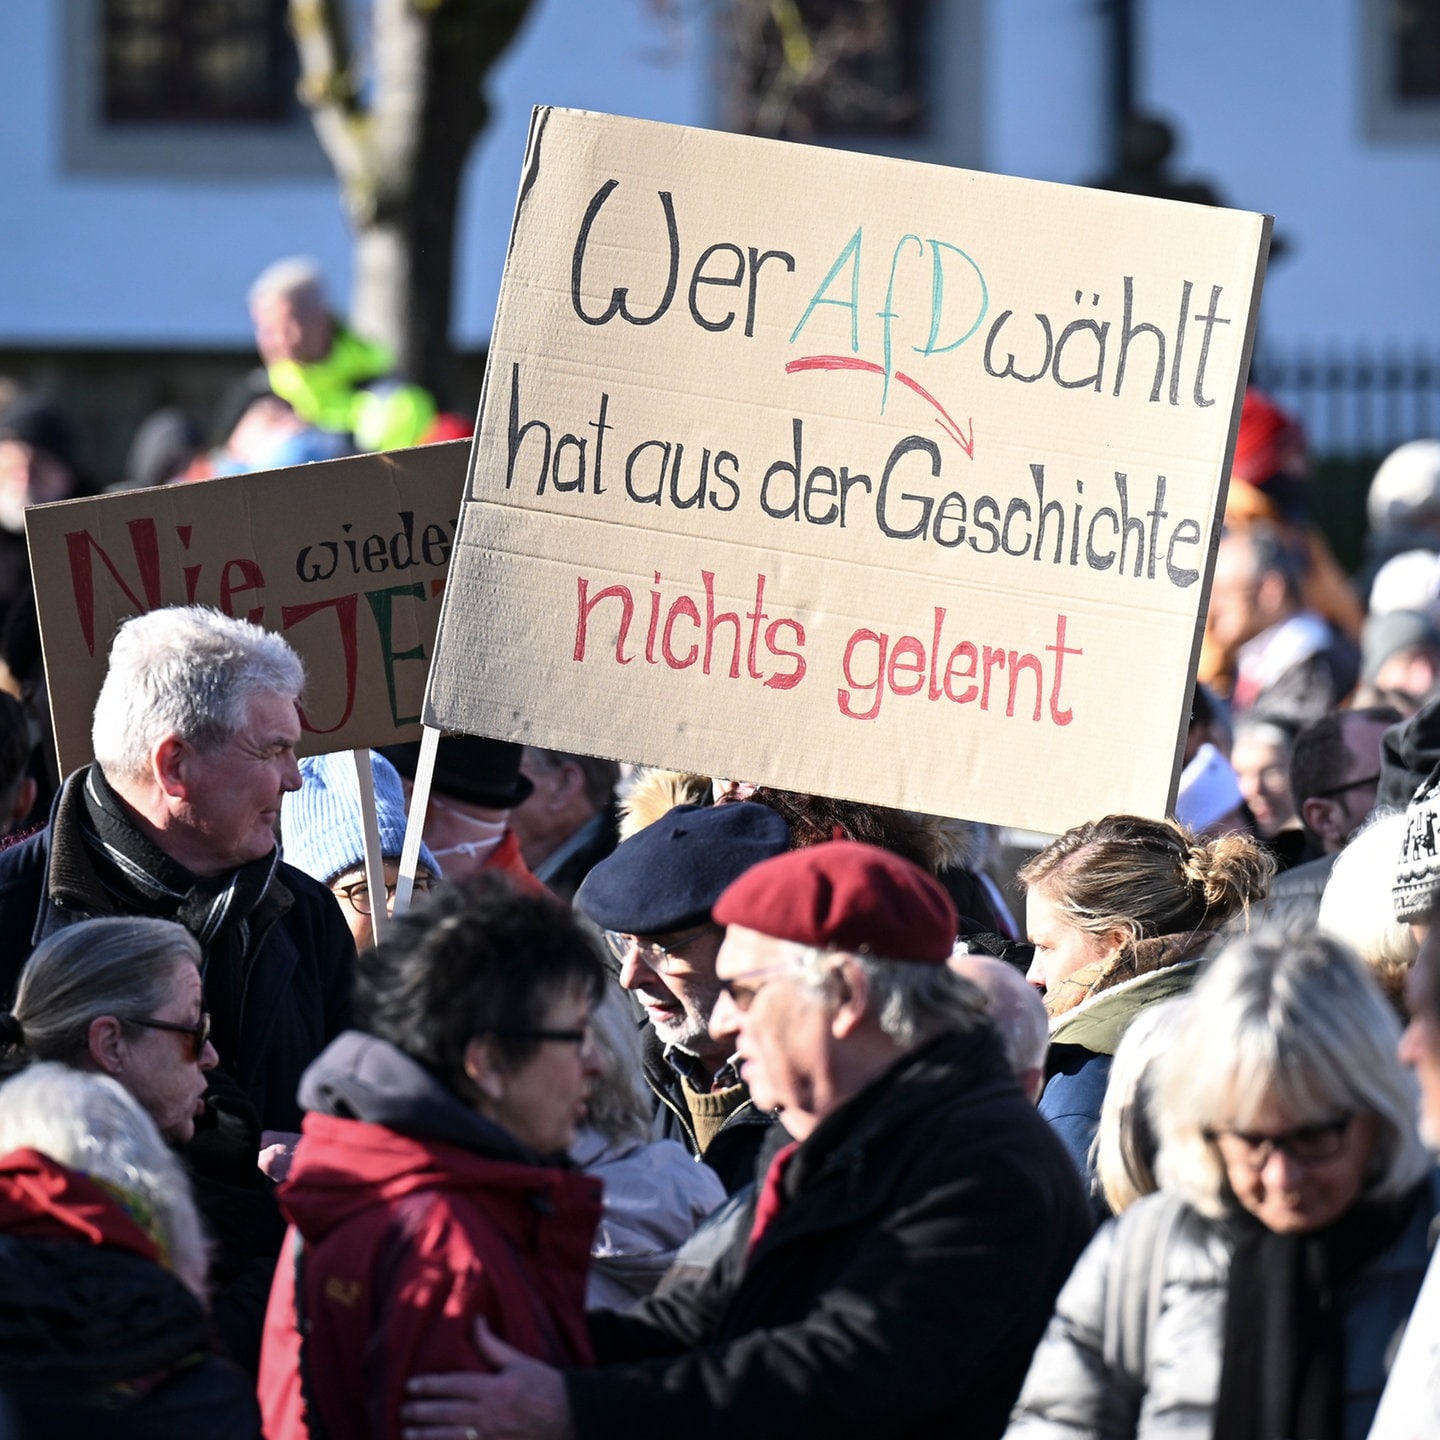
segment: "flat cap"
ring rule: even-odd
[[[431,791],[485,808],[506,809],[517,807],[533,792],[533,783],[519,771],[523,748],[519,743],[459,734],[442,736],[438,743]],[[410,742],[383,747],[379,752],[391,762],[400,774],[413,781],[418,765],[420,742]]]
[[[730,884],[754,866],[789,850],[789,828],[778,813],[759,803],[743,802],[712,806],[680,805],[620,844],[613,853],[590,870],[575,896],[575,906],[602,928],[629,934],[662,934],[709,921],[714,902]]]
[[[753,868],[731,885],[713,907],[717,923],[738,925],[772,937],[818,948],[856,952],[883,959],[922,963],[946,963],[954,947],[958,922],[954,905],[939,881],[914,864],[886,850],[850,841],[832,841],[785,854]]]

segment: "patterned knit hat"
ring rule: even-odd
[[[301,759],[302,789],[283,796],[281,824],[284,860],[325,884],[364,865],[364,840],[358,781],[351,753],[344,751]],[[400,857],[407,821],[402,784],[394,767],[382,756],[371,751],[371,757],[381,855],[389,860]],[[441,869],[429,849],[421,843],[418,865],[438,877]]]
[[[1406,811],[1406,824],[1392,892],[1395,917],[1401,924],[1426,921],[1435,909],[1440,908],[1440,803],[1440,766],[1436,767],[1416,792]]]

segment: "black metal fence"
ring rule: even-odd
[[[1303,419],[1312,456],[1335,459],[1379,458],[1405,440],[1440,435],[1440,353],[1414,348],[1352,349],[1260,346],[1252,363],[1251,380]]]

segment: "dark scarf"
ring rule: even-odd
[[[1357,1205],[1326,1229],[1302,1235],[1278,1235],[1245,1212],[1232,1221],[1235,1238],[1226,1302],[1222,1367],[1213,1434],[1226,1440],[1342,1440],[1344,1400],[1344,1292],[1366,1266],[1399,1236],[1414,1208],[1418,1191],[1392,1203]]]
[[[269,888],[279,861],[278,847],[262,858],[215,876],[196,876],[158,849],[135,827],[124,804],[110,786],[97,765],[91,765],[84,782],[79,825],[100,880],[125,912],[173,920],[185,926],[199,942],[202,953],[202,979],[213,1026],[212,1039],[223,1065],[234,1075],[238,1058],[240,1017],[251,952],[251,915]]]

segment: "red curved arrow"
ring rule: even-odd
[[[787,375],[812,370],[828,371],[847,370],[885,375],[882,365],[858,357],[837,355],[817,355],[797,358],[786,363],[785,368]],[[973,416],[969,421],[969,435],[964,434],[937,399],[911,377],[903,372],[895,371],[894,377],[928,403],[936,411],[943,431],[957,442],[970,460],[974,458],[974,429]]]

